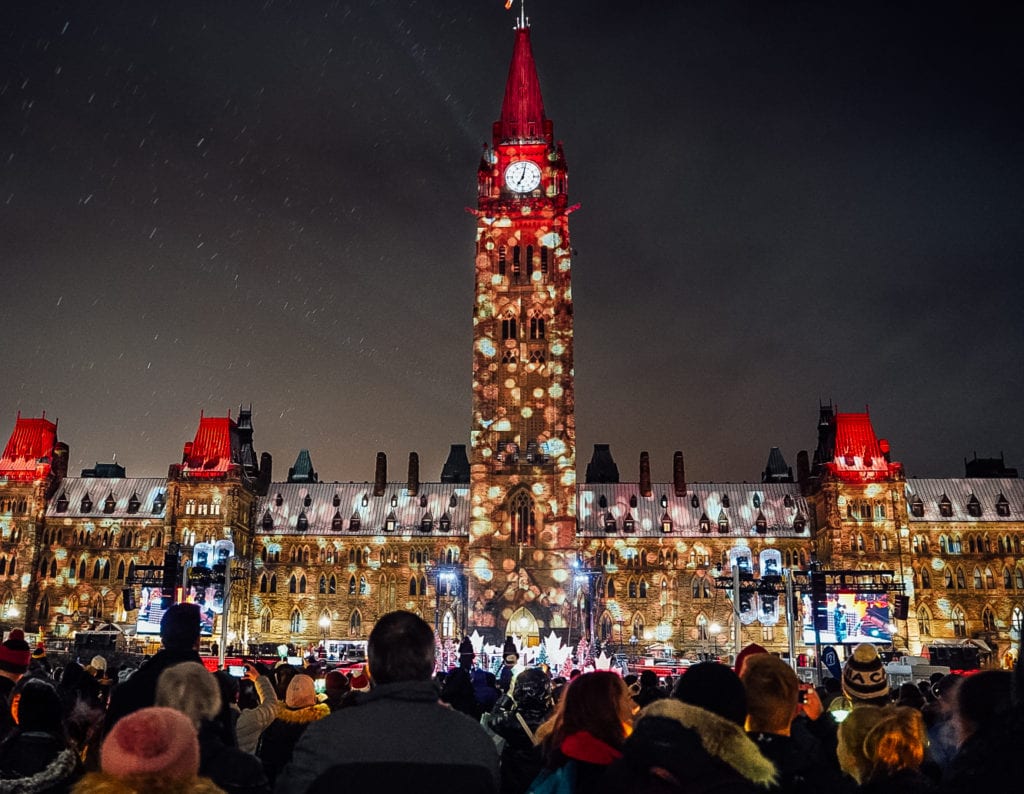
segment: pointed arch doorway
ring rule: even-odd
[[[536,647],[541,643],[540,627],[536,618],[528,609],[521,607],[513,612],[507,624],[506,635],[516,637],[524,647]]]

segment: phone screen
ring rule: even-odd
[[[315,692],[321,694],[325,693],[326,689],[326,683],[325,679],[314,679],[314,686]]]
[[[238,677],[243,677],[245,672],[244,666],[240,665],[232,665],[228,667],[228,671],[231,676]]]

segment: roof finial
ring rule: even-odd
[[[525,0],[520,0],[520,9],[517,29],[525,29],[528,25],[528,20],[525,15]],[[510,10],[515,0],[506,0],[505,5],[505,9]]]

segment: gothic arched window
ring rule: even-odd
[[[513,543],[525,545],[533,545],[535,540],[535,516],[533,500],[525,490],[521,490],[514,497],[510,505],[510,527],[511,539]]]

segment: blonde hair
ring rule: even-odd
[[[791,667],[779,657],[769,654],[756,654],[745,658],[740,678],[745,688],[747,707],[747,729],[751,731],[765,731],[775,733],[784,733],[788,730],[796,714],[796,708],[799,701],[799,679]]]
[[[195,662],[183,662],[168,668],[159,675],[156,691],[156,705],[172,708],[184,714],[190,719],[197,729],[203,721],[214,718],[221,710],[221,695],[219,686],[213,676],[202,664]]]
[[[837,755],[841,768],[860,784],[866,780],[872,768],[872,761],[865,753],[865,740],[869,733],[884,719],[886,709],[873,706],[860,706],[852,710],[838,726],[838,736]]]
[[[900,770],[919,768],[924,759],[927,738],[922,713],[910,707],[890,706],[882,709],[886,714],[868,733],[864,740],[864,754],[872,763],[869,777],[873,778],[877,775],[890,775]]]

